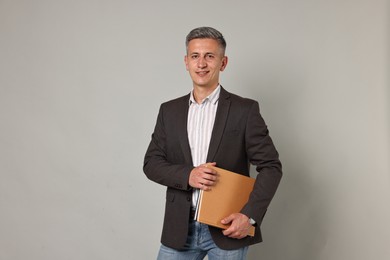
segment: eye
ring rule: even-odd
[[[191,57],[191,59],[196,59],[200,56],[197,54],[193,54],[189,57]]]
[[[209,61],[214,59],[216,57],[212,54],[207,54],[205,57],[206,60],[210,60]]]

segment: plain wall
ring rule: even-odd
[[[227,41],[228,68],[221,75],[221,83],[228,91],[258,100],[272,137],[279,151],[284,168],[284,177],[262,225],[264,242],[250,248],[248,259],[277,260],[386,260],[390,254],[390,201],[389,134],[390,130],[389,53],[389,2],[384,0],[336,0],[178,1],[133,1],[117,0],[37,1],[0,0],[0,260],[154,259],[158,251],[165,199],[165,188],[149,181],[142,172],[143,159],[155,122],[160,103],[188,93],[191,88],[191,81],[184,67],[184,38],[190,30],[199,26],[212,26],[223,32]]]

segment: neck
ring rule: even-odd
[[[203,100],[208,96],[217,88],[219,84],[215,85],[217,86],[211,87],[204,87],[194,86],[193,88],[193,92],[194,98],[197,103],[201,103],[202,101]]]

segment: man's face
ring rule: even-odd
[[[187,55],[185,56],[185,60],[186,68],[189,72],[195,88],[196,87],[212,88],[216,87],[219,82],[219,73],[224,70],[227,64],[227,57],[223,55],[222,49],[216,40],[212,39],[194,39],[189,42],[187,49]]]

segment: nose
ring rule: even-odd
[[[198,60],[198,65],[197,63],[198,68],[203,68],[207,66],[207,65],[206,61],[204,57],[200,57]]]

